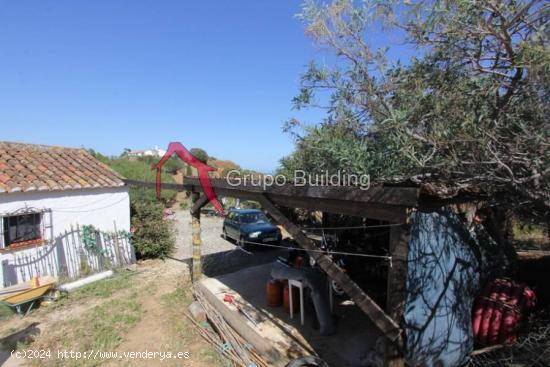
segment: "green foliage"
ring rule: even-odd
[[[15,313],[13,309],[12,309],[8,306],[4,304],[0,304],[0,320],[4,320],[10,318],[15,315]]]
[[[550,17],[547,5],[542,0],[505,2],[462,0],[442,0],[399,2],[336,0],[327,4],[307,0],[299,17],[305,22],[307,33],[320,45],[333,51],[339,60],[332,65],[320,66],[312,62],[302,77],[300,93],[293,101],[297,109],[321,106],[327,108],[326,120],[310,128],[294,118],[284,128],[296,138],[296,152],[282,160],[281,170],[284,174],[299,168],[311,172],[342,169],[356,173],[368,173],[375,179],[410,177],[417,181],[437,177],[457,186],[469,185],[482,186],[489,192],[504,191],[511,206],[521,202],[523,206],[529,205],[544,216],[550,209],[550,119],[550,59],[548,27]],[[386,57],[387,48],[374,49],[368,35],[382,32],[401,36],[417,53],[406,65],[389,63]]]
[[[172,228],[168,222],[164,221],[163,212],[163,206],[161,203],[136,200],[131,200],[131,223],[134,230],[132,238],[132,243],[136,250],[138,258],[155,258],[157,257],[164,258],[172,252],[175,244],[175,240]]]
[[[164,172],[166,172],[173,175],[174,174],[178,173],[178,171],[183,172],[185,173],[187,166],[183,161],[176,156],[172,156],[171,158],[166,161],[162,168]]]
[[[550,226],[545,229],[543,226],[527,223],[519,222],[519,221],[513,224],[513,234],[516,250],[550,250],[550,233],[548,233]]]
[[[108,164],[110,160],[110,158],[98,152],[97,152],[93,149],[89,149],[86,151],[96,159],[102,162],[103,163]]]
[[[159,158],[151,157],[127,158],[122,158],[112,159],[107,162],[108,165],[123,176],[129,179],[153,182],[156,182],[156,172],[155,165]],[[130,187],[130,197],[132,201],[142,201],[153,202],[157,201],[156,194],[154,189],[150,189],[135,187]],[[162,190],[162,197],[169,206],[175,199],[177,192],[173,190]],[[169,171],[162,175],[162,182],[167,183],[175,183]],[[171,158],[167,163],[173,161],[175,158]]]
[[[205,150],[204,150],[200,148],[192,148],[191,150],[190,148],[190,153],[194,156],[201,161],[205,163],[208,161],[209,157]]]
[[[100,241],[99,235],[102,234],[105,236],[111,236],[116,235],[120,239],[124,238],[126,239],[130,239],[131,235],[129,232],[121,230],[117,232],[99,231],[95,226],[91,225],[83,225],[80,229],[82,242],[86,250],[97,255],[102,256],[106,255],[106,250],[101,248],[99,241]]]
[[[259,202],[255,201],[247,200],[241,202],[240,207],[244,209],[260,209],[262,208]]]
[[[369,142],[367,137],[358,135],[352,128],[339,124],[324,124],[307,128],[307,134],[298,142],[296,151],[291,155],[282,159],[279,173],[292,177],[294,169],[299,169],[309,172],[317,173],[325,171],[333,173],[338,170],[360,174],[360,173],[377,174],[380,169],[376,164],[377,160],[384,157],[376,158],[378,153]],[[389,166],[384,168],[389,171]]]
[[[85,225],[81,227],[81,237],[84,248],[88,251],[97,255],[104,255],[106,250],[101,249],[98,243],[98,230],[92,225]]]
[[[132,235],[131,239],[138,257],[143,258],[165,257],[170,254],[174,247],[175,241],[172,231],[171,224],[163,220],[163,210],[165,206],[170,206],[175,200],[177,192],[173,190],[162,190],[162,202],[157,199],[155,190],[141,187],[130,187],[131,224],[135,231]],[[95,156],[100,158],[113,169],[128,179],[156,182],[156,170],[155,166],[158,161],[158,157],[128,157],[124,155],[118,158],[111,159],[94,152]],[[183,166],[178,159],[171,157],[163,167],[162,183],[175,183],[171,173]],[[96,248],[94,233],[94,229],[84,225],[83,230],[85,243],[92,251],[101,250]]]

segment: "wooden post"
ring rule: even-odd
[[[394,320],[400,323],[403,319],[406,297],[407,263],[410,235],[410,227],[407,223],[406,225],[390,227],[390,237],[389,250],[392,257],[392,264],[388,271],[387,288],[387,297],[386,312]],[[404,346],[405,336],[402,334],[396,342],[387,341],[385,345],[385,358],[384,365],[388,367],[405,367],[404,350]]]
[[[114,221],[114,229],[115,233],[114,236],[115,242],[114,240],[115,252],[115,261],[117,266],[121,266],[123,265],[121,253],[119,243],[118,232],[117,228],[116,221]]]
[[[205,199],[201,200],[200,193],[194,192],[191,195],[192,209],[191,207],[192,227],[192,263],[191,276],[192,282],[199,280],[202,274],[201,257],[201,238],[200,215],[200,209],[206,204]],[[203,203],[201,206],[201,202]]]
[[[309,254],[325,272],[332,279],[348,294],[355,303],[373,322],[382,332],[387,338],[393,341],[397,341],[401,335],[401,331],[398,324],[379,307],[340,267],[333,262],[331,258],[324,254],[317,251],[308,251]],[[269,212],[271,216],[287,230],[298,244],[303,248],[307,250],[318,250],[314,242],[305,235],[300,228],[291,222],[267,197],[262,195],[258,199],[263,207]]]

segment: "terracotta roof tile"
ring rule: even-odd
[[[123,177],[106,165],[92,157],[86,150],[80,149],[50,146],[5,142],[0,142],[0,192],[43,191],[79,189],[94,187],[116,187],[124,185]]]

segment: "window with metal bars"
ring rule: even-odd
[[[42,213],[26,213],[26,214],[6,216],[2,218],[3,238],[3,248],[15,247],[26,244],[31,244],[35,242],[38,242],[43,239],[42,230]]]

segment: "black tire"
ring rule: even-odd
[[[314,356],[309,356],[305,357],[301,357],[290,361],[285,367],[329,367],[328,364],[319,358]]]

